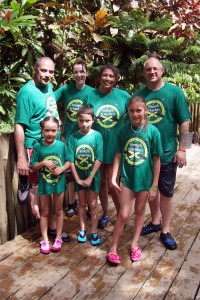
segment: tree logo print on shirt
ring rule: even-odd
[[[59,180],[61,176],[61,174],[57,176],[54,175],[52,171],[48,168],[47,167],[43,167],[41,171],[41,175],[44,180],[49,183],[57,183]],[[46,160],[50,160],[54,162],[56,166],[62,166],[62,163],[59,157],[51,155],[52,156],[48,156],[44,159]]]
[[[55,98],[51,95],[52,96],[48,96],[46,102],[47,111],[46,112],[46,117],[50,116],[54,116],[57,120],[59,120],[59,116],[57,108],[57,106]]]
[[[115,126],[120,118],[120,114],[118,109],[113,105],[103,105],[97,110],[96,115],[96,120],[99,125],[105,128],[111,128]]]
[[[154,124],[160,122],[163,118],[165,115],[165,109],[163,103],[159,100],[152,100],[147,102],[148,114],[148,116],[150,123]]]
[[[67,106],[66,111],[66,115],[69,120],[73,122],[77,122],[77,112],[82,105],[83,105],[83,101],[78,99],[73,99],[75,100],[70,101]]]
[[[148,152],[146,144],[142,139],[135,137],[128,140],[125,146],[124,153],[125,159],[129,165],[134,166],[136,166],[142,164],[146,159],[148,155]]]
[[[75,165],[81,170],[85,170],[83,171],[90,169],[90,168],[93,164],[95,159],[94,156],[94,152],[92,147],[86,144],[84,144],[77,147],[76,152],[76,156]]]

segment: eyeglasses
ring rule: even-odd
[[[147,72],[155,71],[156,72],[160,70],[164,70],[163,69],[162,67],[157,68],[159,67],[151,67],[153,68],[150,67],[148,68],[143,69]]]

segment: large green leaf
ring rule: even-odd
[[[26,81],[24,78],[20,77],[11,77],[10,80],[19,81],[17,82],[25,83]]]
[[[15,1],[12,1],[10,5],[11,6],[13,10],[20,10],[21,6],[20,8],[20,4]]]
[[[21,8],[24,10],[28,9],[30,7],[37,2],[39,1],[37,0],[22,0],[22,3]]]

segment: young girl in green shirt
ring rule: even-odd
[[[71,163],[71,167],[75,180],[75,191],[77,191],[79,200],[78,209],[80,226],[80,230],[77,238],[78,242],[83,243],[87,242],[86,227],[86,206],[87,200],[90,207],[91,213],[91,221],[92,225],[91,234],[91,244],[94,246],[100,244],[100,239],[97,231],[98,215],[97,198],[100,186],[100,173],[99,169],[103,158],[103,140],[101,134],[91,128],[94,121],[94,114],[90,106],[83,106],[78,110],[77,117],[78,123],[80,130],[70,136],[68,143],[69,160]]]
[[[117,138],[116,151],[113,168],[112,183],[114,188],[120,192],[120,211],[114,228],[112,244],[108,253],[107,258],[109,262],[116,264],[120,264],[120,259],[117,253],[119,239],[123,231],[125,225],[131,213],[132,199],[135,199],[135,215],[133,239],[131,245],[131,250],[130,257],[131,261],[138,261],[141,257],[141,250],[138,246],[138,241],[144,220],[145,206],[148,201],[152,201],[156,200],[158,182],[160,167],[160,155],[162,152],[159,130],[151,124],[147,122],[147,110],[145,100],[142,96],[131,97],[128,103],[128,112],[130,119],[130,123],[126,125],[119,130]],[[120,185],[118,185],[117,176],[120,167],[121,172],[120,181]]]
[[[61,237],[63,225],[63,203],[64,193],[66,186],[66,182],[64,174],[64,171],[70,167],[70,163],[67,160],[67,154],[66,147],[64,143],[58,140],[56,140],[56,136],[59,130],[59,121],[54,117],[50,116],[41,121],[41,130],[44,137],[44,140],[34,145],[33,152],[31,159],[31,167],[33,171],[39,171],[39,183],[38,194],[40,198],[41,208],[40,226],[42,235],[42,240],[40,243],[40,249],[41,253],[46,254],[50,254],[50,248],[47,234],[48,226],[48,218],[51,212],[51,200],[52,194],[54,199],[54,207],[56,218],[56,238],[51,250],[57,252],[55,251],[60,251],[62,244],[62,237]]]

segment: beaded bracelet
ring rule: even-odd
[[[91,171],[89,175],[89,176],[94,177],[95,175],[95,173],[94,175]]]
[[[152,185],[151,190],[156,192],[158,189],[157,187],[153,187]]]
[[[179,148],[178,151],[185,152],[187,151],[184,149]]]
[[[61,167],[64,173],[65,170],[65,167],[63,166],[61,166]]]

